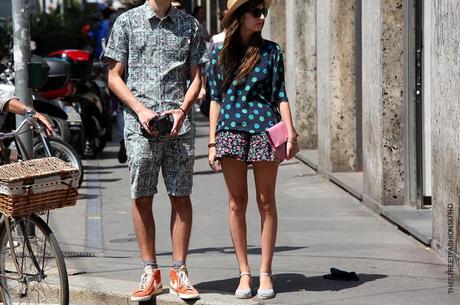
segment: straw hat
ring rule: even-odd
[[[222,22],[224,27],[227,28],[229,26],[233,16],[232,16],[239,7],[251,0],[228,0],[227,3],[227,8],[228,10],[225,15]],[[266,9],[270,7],[272,1],[270,0],[264,0],[265,5]]]

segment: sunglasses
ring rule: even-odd
[[[253,16],[255,18],[260,18],[263,14],[265,18],[268,14],[268,9],[266,8],[258,8],[256,7],[249,9],[247,12]]]

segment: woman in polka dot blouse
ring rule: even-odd
[[[210,113],[209,164],[216,172],[222,167],[229,195],[229,219],[232,238],[240,270],[240,283],[234,294],[239,298],[252,298],[250,268],[247,257],[246,221],[245,216],[248,201],[247,178],[248,164],[252,164],[256,186],[257,202],[261,217],[262,231],[261,237],[262,257],[260,268],[260,286],[257,293],[258,298],[271,298],[275,296],[271,275],[272,263],[277,231],[277,215],[275,199],[276,176],[280,160],[276,159],[272,151],[265,131],[282,120],[288,130],[287,159],[292,158],[298,150],[296,138],[297,134],[293,125],[290,108],[285,90],[283,58],[280,47],[275,43],[262,38],[261,33],[271,0],[227,0],[228,11],[224,18],[223,23],[227,31],[224,43],[214,48],[211,53],[211,60],[208,72],[208,82],[211,98]]]

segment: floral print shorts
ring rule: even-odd
[[[277,161],[277,160],[273,153],[267,136],[265,132],[256,134],[251,134],[243,132],[233,131],[220,131],[216,137],[216,150],[217,158],[221,159],[225,157],[233,158],[237,160],[249,163],[257,161]]]

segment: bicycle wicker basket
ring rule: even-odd
[[[77,190],[78,184],[79,170],[70,164],[55,157],[47,157],[45,158],[35,159],[2,165],[0,167],[0,212],[11,217],[28,215],[62,207],[75,205],[78,194]]]

